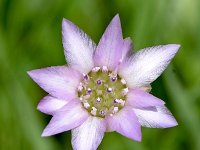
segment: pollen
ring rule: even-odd
[[[126,84],[126,81],[117,74],[112,71],[109,71],[107,67],[103,65],[102,69],[101,67],[94,67],[91,72],[87,74],[83,74],[83,76],[82,80],[77,88],[77,91],[79,99],[84,108],[93,116],[104,118],[107,114],[111,116],[115,114],[121,110],[124,107],[128,91],[128,88]]]

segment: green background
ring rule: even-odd
[[[71,135],[69,131],[52,137],[44,138],[40,136],[43,129],[50,119],[50,117],[35,110],[40,99],[47,94],[41,89],[28,77],[26,72],[33,69],[65,64],[65,60],[61,40],[61,24],[63,16],[76,24],[92,37],[97,44],[107,25],[115,14],[119,13],[121,19],[124,37],[130,36],[134,43],[134,47],[135,51],[145,47],[163,44],[176,43],[181,44],[181,49],[166,70],[152,85],[153,88],[152,93],[165,101],[167,106],[171,111],[179,123],[178,127],[166,129],[158,129],[142,128],[143,138],[141,143],[130,140],[116,133],[106,133],[106,134],[99,148],[101,150],[185,150],[200,150],[200,63],[200,0],[76,0],[72,1],[48,0],[0,0],[0,150],[54,150],[71,149],[71,145],[70,141]]]

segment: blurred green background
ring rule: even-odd
[[[0,0],[0,150],[53,150],[72,149],[70,141],[71,135],[69,132],[46,138],[40,136],[43,129],[50,119],[50,117],[35,110],[40,99],[47,94],[35,84],[27,75],[28,70],[50,66],[61,65],[65,64],[61,39],[61,24],[63,16],[76,24],[92,37],[97,44],[107,25],[115,14],[119,13],[121,19],[124,37],[130,36],[134,43],[134,47],[135,51],[145,47],[156,45],[172,43],[177,43],[181,44],[181,48],[175,58],[165,72],[152,84],[153,88],[152,93],[158,97],[165,100],[167,106],[176,118],[179,124],[177,127],[166,129],[156,129],[142,128],[143,138],[141,143],[130,140],[116,133],[106,133],[105,137],[98,150],[188,150],[200,150],[200,45],[200,0],[93,0],[76,0],[72,1],[64,0],[4,0]]]

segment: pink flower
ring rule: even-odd
[[[167,108],[164,106],[165,102],[148,93],[151,88],[150,83],[154,81],[164,70],[167,66],[178,50],[180,46],[175,44],[157,46],[143,49],[132,55],[132,42],[129,38],[123,39],[121,28],[120,20],[117,14],[111,22],[104,33],[97,47],[94,42],[80,29],[70,21],[63,19],[62,26],[64,53],[69,66],[58,66],[34,70],[28,72],[29,76],[42,88],[50,95],[43,98],[37,108],[42,112],[53,116],[50,122],[44,130],[41,136],[49,136],[60,133],[65,131],[72,130],[72,145],[74,150],[96,150],[103,138],[105,132],[115,131],[126,137],[137,141],[141,141],[141,126],[155,128],[166,128],[176,126],[177,122]]]

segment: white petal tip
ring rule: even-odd
[[[119,14],[116,14],[113,18],[111,22],[120,22],[120,19]]]
[[[113,17],[115,18],[119,18],[119,14],[118,13]]]
[[[179,44],[170,44],[166,45],[167,47],[167,49],[175,51],[175,53],[179,50],[180,46]]]
[[[47,134],[44,130],[41,136],[42,137],[47,137],[51,135]]]
[[[53,132],[52,132],[48,129],[45,128],[42,133],[41,136],[42,137],[48,137],[54,135],[59,133]]]
[[[137,137],[139,138],[134,138],[135,141],[140,142],[142,141],[142,137]]]
[[[64,18],[62,20],[62,25],[65,25],[67,23],[68,24],[72,23],[70,21]]]
[[[73,23],[70,21],[64,18],[63,17],[62,24],[62,32],[64,32],[66,30],[70,31],[71,30],[75,27]]]
[[[27,71],[27,74],[32,78],[34,73],[32,72],[34,71]]]
[[[170,128],[173,127],[178,126],[178,124],[176,120],[175,119],[169,123],[167,127],[166,125],[166,128]]]

